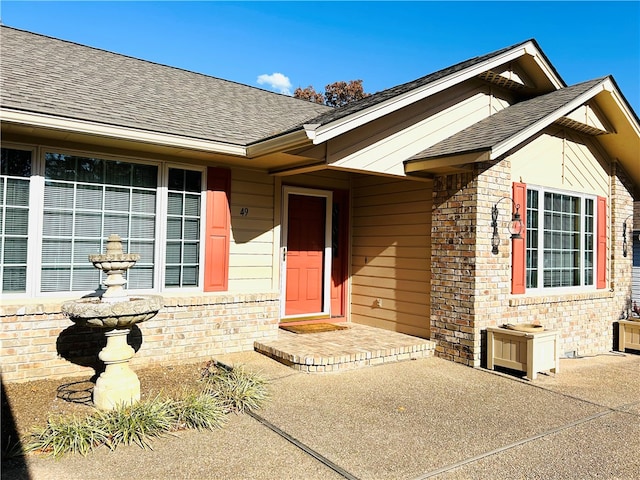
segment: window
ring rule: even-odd
[[[3,148],[1,152],[0,167],[0,293],[21,293],[26,291],[27,267],[29,203],[30,195],[31,151],[8,149]]]
[[[595,196],[578,195],[546,189],[528,187],[527,191],[526,228],[526,289],[546,288],[585,287],[595,287]]]
[[[124,252],[140,253],[141,258],[134,269],[127,272],[129,288],[153,289],[157,183],[158,167],[153,165],[145,165],[52,153],[46,153],[45,158],[44,217],[42,235],[41,292],[50,292],[95,290],[101,284],[101,273],[88,262],[88,254],[104,252],[106,238],[111,234],[118,234],[122,239]]]
[[[171,168],[169,168],[168,193],[166,260],[165,287],[197,286],[199,278],[200,224],[201,188],[202,180],[201,172]]]
[[[31,295],[71,292],[89,292],[99,288],[103,280],[101,272],[89,263],[88,255],[104,252],[107,237],[111,234],[120,235],[125,253],[139,253],[141,257],[133,269],[127,271],[127,288],[138,290],[158,290],[164,288],[203,288],[201,265],[204,248],[202,238],[205,198],[204,169],[181,168],[161,162],[138,162],[46,151],[38,158],[31,150],[2,147],[0,170],[0,293]]]

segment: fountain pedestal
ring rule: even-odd
[[[134,371],[130,368],[128,363],[135,353],[134,349],[128,345],[127,338],[130,329],[116,329],[105,332],[107,343],[98,356],[106,365],[105,371],[100,375],[96,382],[93,393],[93,400],[95,407],[101,410],[110,410],[121,404],[130,405],[140,400],[140,382]]]
[[[116,235],[110,235],[107,245],[107,254],[89,255],[89,260],[98,268],[107,274],[106,291],[100,298],[90,297],[64,303],[61,309],[71,320],[80,325],[104,329],[107,343],[98,356],[106,365],[105,370],[99,377],[94,388],[93,399],[95,407],[102,410],[110,410],[121,404],[130,405],[140,400],[140,381],[128,363],[135,353],[134,349],[127,343],[127,336],[134,324],[145,321],[155,316],[162,306],[162,297],[155,295],[150,295],[130,297],[126,295],[123,286],[127,283],[122,274],[132,267],[139,258],[139,254],[124,254],[120,237]]]

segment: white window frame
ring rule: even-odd
[[[202,167],[171,162],[166,162],[161,169],[161,179],[158,187],[159,205],[158,209],[162,208],[162,220],[157,227],[157,236],[163,240],[157,245],[156,252],[157,257],[156,264],[160,261],[162,266],[158,276],[158,289],[162,292],[173,292],[196,293],[203,292],[204,279],[206,219],[207,172],[207,167]],[[166,265],[165,261],[166,257],[167,223],[166,221],[168,208],[168,189],[169,169],[176,169],[197,171],[201,172],[200,209],[199,256],[200,262],[200,267],[198,273],[198,285],[193,287],[165,287],[165,281]]]
[[[536,185],[527,185],[527,191],[534,190],[538,192],[538,239],[537,248],[538,252],[537,271],[538,288],[526,287],[526,293],[535,295],[592,292],[597,290],[597,268],[598,254],[597,227],[598,223],[597,200],[596,195]],[[550,193],[564,195],[580,199],[580,249],[579,253],[580,285],[574,286],[544,287],[544,199],[545,193]],[[586,199],[593,201],[593,273],[592,284],[585,285],[585,204]],[[527,229],[526,236],[531,235],[532,231]],[[528,276],[528,269],[525,264],[525,275]],[[527,209],[531,206],[527,204]],[[529,212],[527,211],[527,219]]]
[[[28,217],[28,230],[26,270],[25,292],[2,292],[2,285],[0,285],[0,295],[3,299],[22,298],[30,295],[33,290],[33,276],[30,274],[34,261],[37,257],[37,251],[34,250],[36,246],[33,242],[31,232],[35,231],[38,227],[37,216],[32,214],[30,209]],[[26,145],[15,143],[8,143],[2,142],[2,148],[26,151],[30,152],[31,156],[31,178],[29,178],[29,206],[31,205],[37,192],[33,185],[32,180],[34,178],[36,162],[38,152],[37,147],[30,145]]]
[[[203,291],[206,220],[207,166],[178,163],[174,161],[151,160],[132,156],[117,156],[91,150],[78,150],[63,148],[57,146],[10,143],[3,143],[2,148],[30,151],[32,164],[29,192],[30,197],[29,201],[30,209],[28,224],[29,234],[27,249],[27,268],[26,291],[17,293],[0,293],[3,299],[10,300],[18,299],[55,297],[64,299],[75,298],[92,293],[92,291],[41,292],[41,262],[43,239],[42,227],[44,211],[45,167],[45,154],[49,152],[139,164],[156,165],[158,169],[156,204],[156,236],[154,248],[154,287],[150,289],[131,289],[128,293],[155,293],[178,292],[187,294],[198,293]],[[165,287],[166,222],[169,168],[197,171],[201,172],[200,227],[199,261],[201,266],[198,273],[198,285],[193,287]]]

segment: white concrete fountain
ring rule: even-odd
[[[95,267],[106,273],[107,277],[104,284],[108,289],[99,297],[89,297],[66,302],[62,306],[62,312],[78,325],[104,329],[107,340],[106,346],[99,352],[99,357],[106,365],[105,371],[97,379],[93,394],[94,405],[100,410],[110,410],[121,404],[131,405],[140,399],[140,381],[129,365],[129,361],[135,354],[134,350],[127,342],[127,336],[133,325],[154,317],[163,306],[162,297],[157,295],[137,295],[133,297],[127,296],[123,287],[127,283],[122,275],[138,261],[141,255],[132,253],[124,254],[121,239],[118,235],[111,235],[108,239],[105,254],[89,255],[89,259]]]

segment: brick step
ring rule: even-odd
[[[280,329],[276,339],[256,341],[253,346],[256,351],[297,370],[310,373],[318,373],[342,371],[393,362],[404,361],[432,356],[435,348],[435,342],[421,338],[381,329],[353,323],[341,323],[348,329],[337,331],[307,334],[294,334]]]

